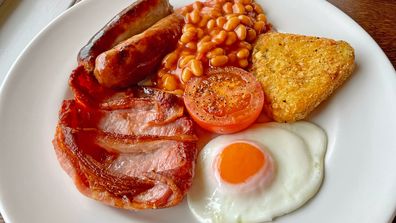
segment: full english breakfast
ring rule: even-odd
[[[348,43],[324,38],[278,33],[273,29],[260,5],[252,0],[217,0],[197,1],[175,10],[167,0],[138,0],[119,13],[84,45],[78,55],[78,66],[70,73],[69,84],[75,98],[62,101],[53,144],[57,157],[63,169],[73,180],[78,190],[86,196],[111,206],[133,210],[165,208],[177,205],[187,196],[188,206],[197,219],[204,222],[264,222],[296,210],[314,196],[319,189],[324,175],[324,160],[327,144],[327,134],[317,125],[304,121],[313,110],[336,90],[352,74],[354,67],[354,50]]]

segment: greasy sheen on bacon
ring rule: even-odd
[[[104,87],[97,82],[97,80],[80,65],[72,73],[69,80],[69,84],[74,94],[75,100],[81,104],[94,108],[99,108],[105,110],[111,110],[132,108],[137,109],[142,113],[144,108],[145,110],[156,109],[154,113],[158,115],[154,121],[157,123],[173,121],[178,117],[182,117],[184,110],[184,103],[179,97],[156,89],[143,87],[139,88],[130,88],[125,90],[119,91]],[[149,101],[154,103],[145,103]]]
[[[76,186],[80,192],[89,197],[119,208],[132,209],[161,208],[168,207],[178,204],[182,199],[191,185],[197,152],[196,142],[197,138],[194,132],[193,123],[183,112],[184,107],[181,99],[174,95],[150,88],[135,88],[118,92],[104,88],[90,88],[98,83],[81,68],[77,68],[71,75],[70,84],[75,96],[75,100],[64,100],[59,115],[59,119],[53,144],[59,161],[64,169],[74,181]]]

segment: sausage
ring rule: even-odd
[[[159,66],[161,61],[164,56],[175,48],[182,33],[182,28],[184,21],[181,15],[174,13],[164,18],[142,33],[134,36],[122,42],[110,50],[107,51],[100,54],[96,59],[94,74],[99,83],[106,87],[117,88],[123,88],[135,84],[153,72]]]
[[[139,0],[126,8],[117,15],[89,40],[89,41],[80,51],[78,55],[78,63],[83,65],[89,72],[93,71],[96,57],[101,53],[112,48],[119,43],[130,37],[142,32],[161,19],[172,13],[173,9],[168,0]]]

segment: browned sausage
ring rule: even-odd
[[[167,0],[138,0],[138,1],[126,8],[117,15],[89,40],[89,41],[80,51],[78,55],[78,60],[79,64],[83,64],[88,71],[93,71],[96,57],[101,53],[112,48],[119,43],[130,37],[142,32],[161,19],[173,12],[172,7]]]
[[[144,32],[128,39],[111,49],[99,55],[96,59],[94,74],[99,83],[106,87],[119,88],[126,87],[135,84],[153,72],[159,65],[163,57],[175,48],[182,32],[183,17],[174,13],[163,19],[158,22]]]

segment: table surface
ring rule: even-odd
[[[396,0],[328,0],[355,20],[358,23],[371,35],[384,51],[396,69]],[[42,13],[47,13],[46,20],[40,20],[43,24],[43,21],[48,23],[55,15],[60,13],[59,10],[65,10],[65,2],[71,2],[69,1],[65,1],[62,3],[57,3],[58,5],[52,11],[48,10]],[[4,19],[4,13],[0,13],[0,22]],[[0,8],[0,12],[6,7],[7,1]],[[47,0],[48,4],[54,4],[54,2],[63,2],[61,1],[49,1]],[[4,222],[0,214],[0,223],[4,223]],[[18,54],[23,48],[15,50]],[[3,69],[8,69],[11,64],[7,64],[7,67]],[[30,33],[29,39],[35,35]],[[37,26],[40,29],[45,25]],[[22,2],[21,1],[20,5],[27,4]],[[25,45],[28,43],[25,39]],[[392,222],[396,223],[396,219]],[[16,5],[11,7],[17,7]],[[37,33],[40,30],[36,30]]]
[[[331,3],[336,6],[347,14],[363,27],[375,40],[380,46],[393,64],[394,68],[396,68],[396,1],[394,0],[327,0]]]

